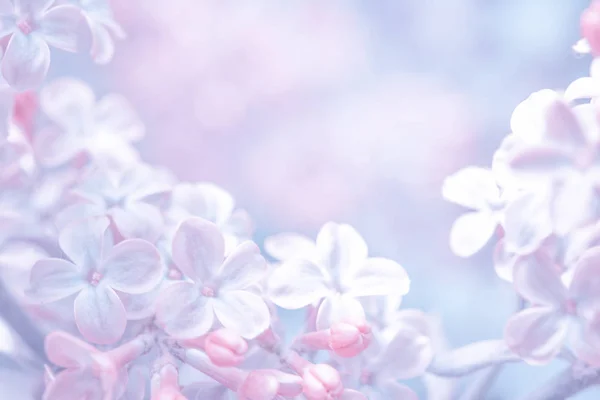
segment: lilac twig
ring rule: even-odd
[[[564,400],[594,385],[600,384],[600,369],[595,369],[589,368],[585,370],[580,370],[573,366],[569,367],[557,375],[533,392],[525,396],[522,400]]]

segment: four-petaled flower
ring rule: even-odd
[[[59,237],[59,243],[62,250],[71,261],[57,258],[49,258],[38,261],[31,270],[29,295],[41,302],[53,302],[77,294],[74,303],[74,311],[75,321],[80,332],[90,343],[109,344],[118,341],[124,333],[127,321],[125,309],[116,291],[134,294],[144,293],[153,289],[162,280],[162,271],[159,253],[151,243],[140,239],[129,239],[112,246],[112,239],[109,228],[109,221],[105,218],[94,218],[71,224],[62,230]]]
[[[313,249],[303,254],[288,248],[288,254],[295,254],[273,270],[268,281],[268,296],[276,305],[288,309],[298,309],[322,300],[317,317],[317,329],[328,329],[332,322],[364,322],[364,312],[356,297],[372,296],[403,295],[409,291],[410,282],[405,270],[396,262],[383,258],[369,258],[367,246],[362,237],[350,225],[330,223],[324,225],[318,234]],[[305,241],[295,241],[305,246]]]
[[[189,218],[182,222],[173,239],[172,250],[173,261],[190,280],[173,283],[164,290],[157,304],[156,322],[169,334],[178,338],[194,338],[207,333],[212,327],[216,317],[223,326],[236,332],[245,338],[254,338],[268,328],[270,321],[270,314],[266,303],[258,293],[257,284],[265,272],[266,264],[256,245],[249,241],[239,244],[225,259],[225,244],[223,236],[215,224],[200,218]]]

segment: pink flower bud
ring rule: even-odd
[[[221,329],[211,333],[205,338],[204,349],[206,353],[214,364],[218,366],[227,367],[237,366],[243,362],[245,353],[247,352],[248,348],[247,342],[238,334],[228,329]]]
[[[304,394],[308,400],[330,400],[337,399],[343,394],[343,388],[340,376],[337,370],[326,364],[319,364],[315,365],[312,365],[306,368],[303,375],[303,380]]]
[[[164,365],[153,379],[152,395],[151,400],[185,400],[186,398],[181,392],[178,383],[178,373],[176,367],[171,364]]]
[[[371,339],[369,326],[365,324],[356,325],[345,323],[337,323],[332,325],[330,329],[329,348],[337,355],[341,357],[353,357],[357,355],[367,348]]]
[[[600,1],[595,0],[582,14],[580,21],[580,27],[582,36],[586,39],[594,56],[600,55]]]
[[[239,388],[237,392],[239,400],[273,400],[278,395],[279,387],[279,381],[273,374],[267,373],[264,371],[254,371],[249,373],[247,377]]]

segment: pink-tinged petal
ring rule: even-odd
[[[269,327],[270,321],[270,312],[264,300],[259,296],[253,293],[235,290],[236,291],[224,291],[219,294],[214,303],[214,311],[218,319],[224,327],[232,330],[247,339],[253,339],[262,333]]]
[[[561,281],[559,269],[552,258],[544,252],[539,252],[533,255],[520,256],[515,262],[513,273],[513,279],[515,287],[518,293],[533,304],[560,307],[567,298],[567,290]]]
[[[195,338],[207,333],[213,324],[214,319],[213,302],[213,298],[202,296],[198,287],[188,282],[178,282],[170,285],[163,291],[157,301],[156,308],[156,318],[158,325],[162,327],[169,335],[181,339]]]
[[[379,375],[396,379],[408,379],[420,376],[425,373],[433,358],[433,346],[430,338],[415,330],[409,327],[402,327],[396,333],[376,362],[376,364],[379,368]]]
[[[508,162],[510,166],[515,172],[531,174],[536,176],[545,177],[557,172],[562,168],[571,166],[573,162],[573,155],[565,149],[555,145],[540,145],[521,147],[508,157]]]
[[[94,119],[100,128],[117,134],[128,142],[133,142],[138,141],[144,137],[145,132],[145,128],[143,123],[138,116],[130,102],[123,96],[116,94],[108,94],[101,99],[96,106],[94,112]]]
[[[103,218],[92,218],[79,221],[70,224],[61,231],[59,237],[59,244],[64,253],[78,266],[81,268],[93,267],[102,257],[103,245],[106,240],[105,236],[109,234],[109,219]]]
[[[418,397],[414,391],[407,386],[393,381],[391,381],[378,385],[387,396],[388,399],[409,400],[418,400]]]
[[[359,301],[348,295],[331,295],[324,300],[319,306],[316,318],[316,330],[322,330],[329,329],[333,324],[340,323],[347,323],[358,326],[364,326],[366,319],[363,307]]]
[[[92,355],[98,352],[96,348],[78,338],[64,332],[59,331],[55,331],[48,334],[45,339],[45,349],[47,357],[52,363],[61,367],[71,369],[87,367],[92,363]]]
[[[550,308],[538,307],[533,307],[520,312],[511,317],[507,323],[505,330],[505,340],[508,347],[516,354],[531,364],[546,364],[553,360],[560,351],[562,347],[568,331],[568,322],[564,316]]]
[[[30,287],[26,294],[36,300],[44,303],[49,302],[53,302],[70,296],[82,290],[86,285],[81,269],[72,263],[65,260],[53,258],[38,260],[32,267],[30,278]]]
[[[493,257],[494,263],[494,267],[497,275],[502,279],[508,282],[513,282],[514,268],[515,263],[519,256],[518,254],[511,252],[507,250],[505,244],[504,239],[501,239],[497,244],[494,250]]]
[[[547,198],[537,193],[526,193],[521,195],[510,203],[505,210],[503,227],[505,234],[503,240],[507,251],[512,253],[527,254],[532,252],[538,248],[547,237],[551,235],[553,231],[550,216],[549,204]]]
[[[456,219],[451,229],[450,236],[450,248],[453,253],[461,257],[470,257],[482,249],[494,234],[498,225],[498,220],[495,214],[488,212],[480,211],[465,213]]]
[[[162,214],[156,207],[149,204],[138,202],[133,202],[122,208],[112,208],[109,213],[122,236],[126,238],[133,238],[144,239],[154,243],[160,236],[164,226]]]
[[[546,110],[546,117],[545,136],[563,148],[571,149],[587,145],[586,137],[578,120],[571,107],[565,101],[558,100],[551,103]]]
[[[117,294],[109,287],[102,284],[98,286],[90,286],[80,292],[76,298],[74,303],[75,317],[75,321],[80,332],[88,342],[100,344],[112,344],[118,341],[122,336],[125,331],[126,323],[126,311]]]
[[[573,174],[560,183],[555,185],[553,195],[551,199],[551,216],[553,223],[555,232],[560,235],[565,235],[571,231],[584,225],[593,220],[595,211],[596,193],[594,188],[591,183],[583,175],[577,174]]]
[[[323,266],[329,269],[334,276],[338,276],[359,266],[364,262],[368,255],[368,249],[364,240],[356,230],[352,226],[345,224],[340,224],[329,222],[322,227],[317,236],[316,243],[319,260]]]
[[[78,369],[68,369],[59,373],[46,389],[43,400],[79,400],[83,399],[90,400],[104,400],[105,396],[101,381],[93,376],[89,371]]]
[[[1,68],[2,74],[9,85],[15,89],[20,91],[35,88],[41,84],[47,75],[50,63],[50,51],[46,42],[39,35],[25,35],[19,32],[15,32],[12,36],[10,40],[3,58]]]
[[[593,247],[582,254],[578,261],[574,267],[575,271],[569,289],[570,297],[579,302],[581,306],[595,310],[600,312],[600,247]]]
[[[583,77],[576,80],[569,85],[565,91],[564,96],[567,101],[571,101],[579,99],[598,97],[600,96],[600,78]]]
[[[597,314],[589,320],[579,319],[574,322],[570,330],[567,345],[569,349],[573,351],[574,355],[580,360],[592,367],[596,368],[600,367],[600,314]]]
[[[361,267],[354,272],[348,282],[349,289],[347,290],[347,294],[354,297],[369,296],[373,296],[404,295],[408,293],[410,288],[410,280],[404,268],[394,261],[383,258],[368,258]]]
[[[299,258],[313,260],[316,258],[316,246],[314,241],[303,235],[292,233],[282,233],[266,238],[264,244],[265,251],[272,257],[280,261],[285,261],[295,258]]]
[[[41,17],[39,30],[48,44],[66,51],[75,52],[84,48],[89,48],[90,33],[85,20],[81,11],[78,7],[71,5],[62,5],[51,8]]]
[[[276,377],[272,374],[258,370],[250,372],[244,381],[237,390],[237,396],[238,400],[272,400],[277,398],[277,394],[279,387],[279,383]]]
[[[244,289],[260,281],[265,275],[267,271],[266,262],[260,253],[260,249],[252,241],[246,241],[235,248],[228,256],[219,270],[217,279],[222,290],[229,290]]]
[[[515,108],[510,121],[511,129],[518,137],[530,143],[535,142],[539,142],[542,138],[545,126],[546,111],[549,106],[560,98],[559,94],[553,90],[545,89],[532,94]]]
[[[224,259],[225,246],[223,237],[219,229],[215,224],[201,218],[194,218],[185,219],[181,224],[174,235],[172,246],[172,257],[174,262],[181,271],[190,278],[195,281],[204,281],[214,276]]]
[[[77,79],[69,78],[58,78],[45,85],[41,90],[39,99],[42,110],[54,121],[64,127],[82,126],[89,117],[95,102],[95,96],[90,86],[84,82]]]
[[[442,189],[442,195],[446,200],[459,205],[476,210],[484,209],[488,207],[489,202],[499,199],[500,193],[494,174],[490,169],[471,166],[462,169],[447,177],[444,181]]]
[[[330,293],[330,288],[328,280],[323,270],[318,266],[310,261],[297,259],[289,261],[272,271],[268,281],[268,295],[269,299],[279,306],[286,309],[299,309],[319,300],[326,296]]]
[[[135,294],[139,294],[149,292],[159,284],[163,276],[160,255],[157,249],[150,243],[144,240],[138,239],[129,239],[121,242],[111,249],[102,264],[103,281],[112,288],[126,293]]]
[[[104,65],[109,63],[113,58],[115,51],[115,43],[110,31],[101,24],[96,22],[88,17],[87,20],[92,36],[92,45],[90,53],[94,62]]]

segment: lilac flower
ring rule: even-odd
[[[600,132],[593,108],[582,106],[571,109],[564,101],[554,100],[546,109],[542,142],[518,146],[511,154],[509,163],[514,171],[528,178],[552,183],[551,214],[555,232],[562,235],[584,224],[594,217],[594,203],[595,189],[600,183],[600,159],[598,151],[600,143]]]
[[[176,228],[185,219],[191,217],[200,217],[216,224],[221,231],[225,239],[227,252],[231,250],[244,241],[248,240],[252,233],[252,223],[246,211],[235,209],[235,202],[231,194],[215,184],[201,182],[203,183],[181,183],[174,186],[172,193],[172,202],[168,214],[169,222]]]
[[[572,279],[561,279],[558,269],[546,254],[538,254],[534,257],[528,257],[518,260],[514,270],[514,284],[520,295],[530,302],[532,306],[514,315],[507,323],[505,333],[506,343],[512,350],[526,361],[533,364],[545,364],[551,361],[560,351],[566,341],[576,354],[586,361],[594,359],[596,364],[600,362],[600,348],[595,349],[596,355],[585,343],[582,332],[590,328],[590,323],[600,309],[600,248],[596,247],[587,251],[579,259],[573,269]],[[594,337],[600,337],[600,332],[587,332]]]
[[[33,266],[31,273],[31,287],[29,294],[42,303],[53,302],[76,294],[74,308],[75,321],[80,332],[89,341],[102,344],[113,343],[120,339],[124,332],[127,320],[125,309],[116,291],[135,294],[148,292],[156,286],[162,277],[159,254],[152,244],[140,239],[129,239],[112,246],[108,220],[103,218],[80,221],[66,227],[60,232],[59,241],[61,249],[71,261],[55,258],[42,259]]]
[[[453,252],[462,257],[469,257],[483,248],[493,235],[503,218],[503,211],[505,204],[505,200],[502,196],[494,175],[491,170],[477,167],[467,167],[446,178],[442,190],[443,197],[447,200],[473,210],[459,217],[453,224],[450,235],[450,247]]]
[[[81,27],[85,25],[85,21],[79,8],[69,5],[61,5],[53,7],[54,0],[1,0],[0,5],[0,37],[11,36],[3,58],[1,67],[3,76],[12,87],[18,90],[23,90],[35,87],[42,83],[47,73],[50,63],[50,45],[66,51],[75,52],[86,37]]]
[[[120,25],[114,19],[108,0],[61,0],[67,3],[73,4],[79,7],[82,11],[88,24],[92,34],[92,40],[91,56],[96,63],[105,64],[112,60],[115,50],[114,39],[125,39],[125,33]]]
[[[315,251],[285,260],[283,264],[272,272],[268,282],[268,297],[278,306],[289,309],[298,309],[321,300],[317,317],[317,326],[319,330],[328,328],[332,322],[343,322],[344,317],[364,319],[364,311],[356,298],[366,296],[404,295],[408,292],[410,281],[404,269],[394,261],[383,258],[369,258],[367,246],[363,239],[351,226],[331,222],[324,225],[317,236]]]
[[[83,82],[70,78],[60,78],[44,86],[40,94],[40,108],[57,127],[49,127],[41,132],[36,144],[41,162],[47,166],[55,166],[63,164],[81,152],[88,153],[96,163],[119,169],[133,165],[140,159],[132,144],[144,137],[144,127],[129,102],[119,95],[110,94],[97,101],[91,88]]]
[[[581,99],[591,99],[592,103],[596,102],[596,98],[600,96],[600,59],[597,58],[592,61],[590,68],[590,76],[577,79],[570,84],[565,91],[564,96],[567,101],[571,101]]]
[[[172,256],[176,266],[192,281],[183,281],[172,284],[163,292],[157,306],[157,322],[169,334],[178,338],[193,338],[205,334],[212,327],[216,317],[223,326],[236,332],[245,338],[254,338],[269,327],[270,317],[269,310],[263,299],[257,294],[253,287],[262,277],[265,272],[265,261],[254,243],[248,241],[238,245],[225,259],[225,244],[223,236],[216,225],[203,219],[194,217],[184,220],[178,229],[173,240]]]
[[[113,171],[102,168],[97,168],[91,171],[83,178],[83,182],[71,191],[71,196],[74,201],[57,215],[57,226],[64,226],[73,221],[91,217],[107,216],[111,218],[121,235],[126,238],[141,238],[153,242],[161,235],[164,222],[159,206],[161,198],[165,197],[170,191],[169,177],[163,176],[160,171],[145,165],[140,164],[124,171]]]

